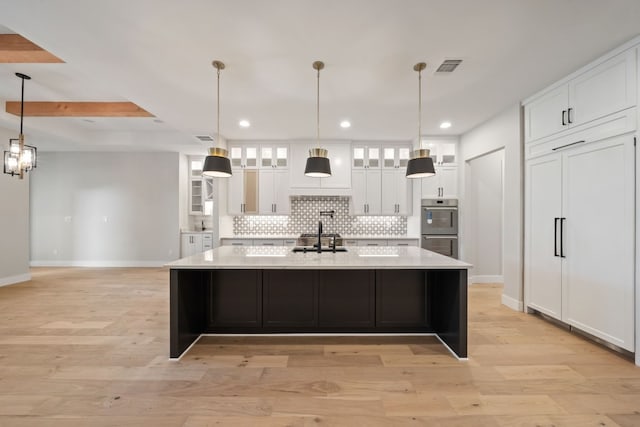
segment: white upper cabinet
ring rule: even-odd
[[[258,167],[258,160],[259,146],[251,144],[243,144],[241,145],[230,145],[229,150],[230,161],[232,168],[245,168],[254,169]]]
[[[262,144],[260,147],[260,168],[274,168],[285,169],[289,167],[289,148],[288,144]]]
[[[214,187],[212,178],[203,178],[202,173],[204,161],[204,157],[189,157],[189,214],[194,215],[211,215],[213,211]]]
[[[382,150],[382,163],[381,165],[383,169],[399,169],[401,168],[406,170],[406,167],[410,158],[411,149],[409,145],[403,146],[388,146],[382,145],[381,152]]]
[[[525,103],[525,142],[537,140],[589,122],[636,105],[637,98],[636,73],[636,50],[629,49],[576,75],[559,85],[533,98]]]
[[[385,170],[382,171],[381,193],[381,214],[386,215],[411,215],[411,210],[412,206],[411,199],[412,179],[407,179],[405,175],[405,169],[399,169]]]
[[[374,144],[370,145],[366,144],[353,145],[352,150],[352,165],[353,169],[357,169],[380,168],[381,160],[381,152],[379,144]]]
[[[437,175],[420,179],[421,183],[421,198],[427,198],[431,199],[440,198],[456,198],[458,193],[458,168],[454,166],[435,166],[436,174]]]
[[[548,92],[525,106],[526,122],[525,136],[527,141],[534,140],[557,133],[565,129],[567,125],[566,118],[566,113],[568,102],[568,86],[564,85]]]
[[[423,137],[421,147],[426,148],[430,150],[430,157],[433,159],[434,165],[451,166],[455,166],[457,163],[457,141],[432,140],[424,139]]]
[[[276,214],[281,215],[290,213],[289,198],[289,173],[287,170],[269,169],[263,169],[259,171],[258,187],[259,189],[259,214]]]
[[[369,169],[367,170],[357,169],[352,171],[352,213],[355,215],[381,215],[381,196],[382,192],[381,169]]]
[[[237,215],[242,214],[258,214],[259,194],[258,170],[246,169],[248,170],[235,170],[231,177],[227,179],[228,183],[228,213]]]

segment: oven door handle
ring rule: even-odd
[[[447,207],[443,206],[431,207],[427,207],[423,206],[423,210],[446,210],[457,211],[457,207]]]
[[[422,236],[424,240],[433,239],[455,239],[459,238],[455,235],[424,235]]]

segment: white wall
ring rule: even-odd
[[[175,153],[141,153],[51,152],[41,154],[36,175],[31,178],[31,255],[32,265],[131,266],[158,266],[180,256],[179,173],[179,155]]]
[[[469,225],[469,229],[466,260],[474,265],[471,278],[472,283],[488,283],[503,282],[503,271],[502,264],[503,252],[502,248],[503,240],[503,178],[504,148],[473,159],[464,164],[467,169],[466,178],[466,212]]]
[[[29,265],[29,181],[32,174],[37,173],[37,169],[29,173],[22,181],[17,177],[4,174],[0,177],[0,286],[30,280]],[[3,148],[0,153],[8,147],[8,139],[17,137],[15,133],[0,128],[0,139]]]
[[[465,162],[494,151],[504,148],[504,178],[503,267],[504,285],[502,303],[516,310],[523,310],[523,262],[522,258],[523,248],[523,155],[522,151],[521,110],[519,104],[510,107],[493,118],[461,136],[460,144],[461,156]],[[460,190],[462,202],[460,211],[461,221],[461,251],[463,260],[468,246],[473,244],[469,241],[471,226],[467,203],[467,196],[470,189],[466,185],[467,166],[460,168],[460,182],[465,183]]]

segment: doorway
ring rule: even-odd
[[[504,149],[500,149],[472,159],[467,162],[468,179],[466,192],[469,200],[467,215],[469,219],[469,261],[474,265],[470,278],[472,283],[503,283],[503,216],[504,174]]]

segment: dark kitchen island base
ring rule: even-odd
[[[467,358],[467,269],[310,269],[218,269],[170,268],[170,358],[179,358],[202,334],[363,333],[434,333],[459,358]]]

